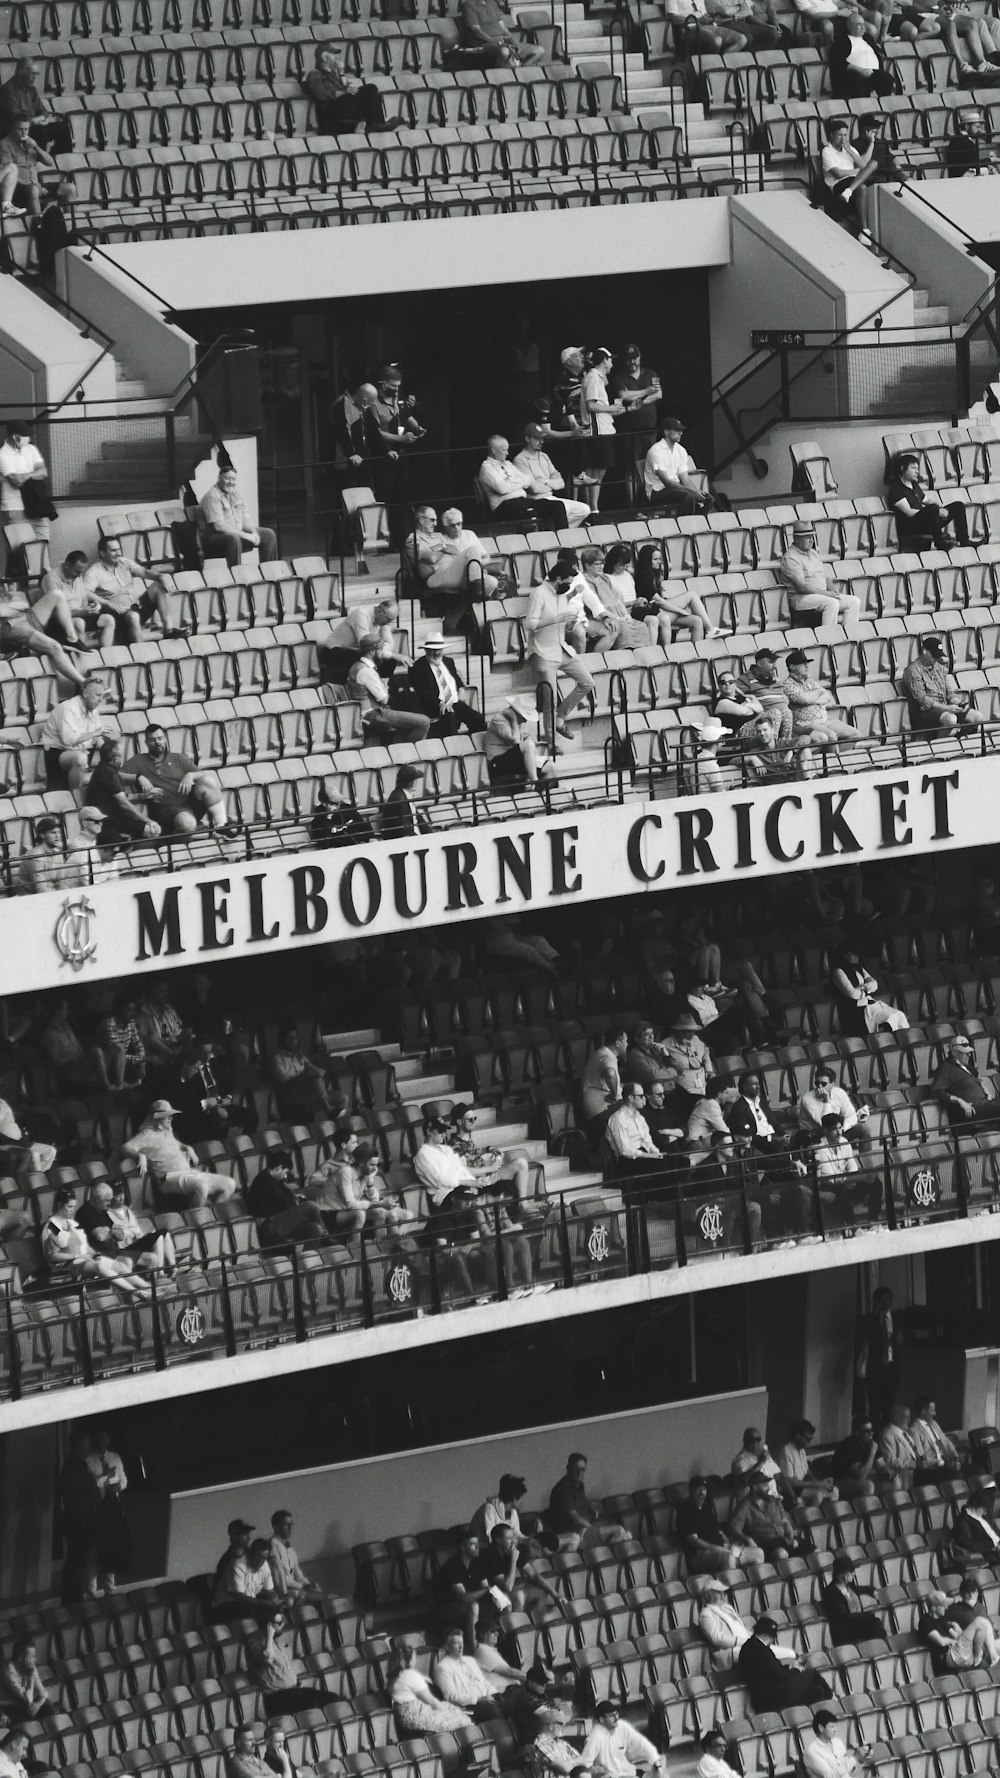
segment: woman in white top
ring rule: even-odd
[[[849,143],[849,124],[845,118],[832,118],[825,123],[826,142],[821,155],[823,177],[828,192],[827,203],[828,214],[842,222],[864,245],[871,245],[872,238],[868,228],[866,183],[877,170],[873,157],[872,141],[862,155]]]
[[[623,402],[609,400],[608,384],[613,364],[612,354],[603,346],[589,352],[580,395],[580,417],[585,429],[589,429],[590,437],[585,446],[586,474],[589,480],[582,482],[582,491],[594,513],[598,510],[601,487],[608,469],[614,467],[618,460],[615,419],[626,410]]]
[[[468,1712],[456,1705],[446,1703],[436,1695],[425,1675],[416,1667],[414,1651],[411,1645],[405,1643],[394,1646],[388,1677],[390,1698],[399,1728],[407,1735],[443,1732],[471,1725],[472,1719]]]
[[[603,573],[608,583],[618,598],[625,616],[644,626],[649,643],[656,644],[660,638],[661,617],[651,608],[640,606],[639,610],[634,610],[637,600],[635,581],[631,571],[632,553],[631,547],[625,543],[614,543],[608,550],[604,560]],[[665,619],[668,636],[670,632],[669,617]]]

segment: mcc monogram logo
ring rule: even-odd
[[[697,1226],[702,1239],[714,1245],[723,1238],[724,1228],[722,1207],[719,1202],[704,1205],[697,1219]]]
[[[196,1345],[205,1337],[206,1328],[203,1313],[194,1301],[188,1303],[178,1317],[176,1327],[178,1335],[182,1342],[191,1346]]]
[[[96,955],[97,943],[94,927],[95,908],[85,895],[74,901],[67,899],[64,903],[54,931],[54,941],[64,963],[69,963],[75,972]]]
[[[603,1224],[595,1224],[592,1228],[587,1243],[587,1251],[589,1256],[594,1263],[599,1263],[608,1259],[610,1252],[610,1246],[608,1228]]]
[[[941,1191],[940,1184],[936,1171],[932,1168],[927,1168],[911,1176],[909,1182],[909,1194],[911,1203],[923,1210],[932,1209],[941,1203]]]
[[[401,1306],[411,1301],[413,1296],[413,1286],[412,1273],[410,1267],[403,1263],[397,1263],[390,1272],[387,1281],[387,1293],[393,1302]]]

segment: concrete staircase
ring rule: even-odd
[[[168,504],[197,462],[210,453],[214,439],[198,432],[194,403],[172,416],[177,468],[171,482],[168,478],[166,398],[152,393],[147,382],[116,356],[115,361],[115,409],[108,412],[104,425],[94,416],[95,440],[99,440],[97,454],[88,458],[80,474],[71,481],[68,492],[74,498],[114,504],[124,501],[136,504]]]

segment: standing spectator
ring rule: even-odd
[[[40,64],[35,58],[25,57],[16,62],[13,75],[0,88],[0,133],[7,134],[16,125],[27,123],[32,141],[52,155],[71,154],[73,147],[72,132],[69,119],[54,116],[48,109],[38,87]]]
[[[145,751],[134,753],[126,763],[126,771],[138,774],[152,786],[150,801],[161,831],[176,833],[193,833],[202,819],[207,815],[209,827],[218,832],[226,831],[228,823],[226,800],[214,773],[199,770],[193,759],[180,752],[170,750],[166,732],[160,724],[152,724],[144,731]]]
[[[312,102],[318,135],[327,136],[356,130],[361,125],[370,130],[383,130],[395,127],[402,121],[399,117],[387,119],[381,90],[372,82],[361,82],[347,73],[344,66],[343,47],[335,41],[316,45],[314,55],[315,67],[302,78],[302,90]]]
[[[595,1142],[599,1140],[613,1111],[621,1101],[622,1093],[620,1072],[628,1049],[628,1035],[624,1027],[610,1026],[605,1033],[603,1042],[588,1057],[581,1074],[581,1104],[585,1130],[589,1140]]]
[[[303,1686],[285,1633],[287,1622],[286,1614],[280,1609],[271,1609],[264,1615],[260,1631],[247,1638],[245,1649],[247,1671],[252,1684],[257,1686],[263,1697],[265,1713],[268,1718],[314,1709],[321,1709],[330,1700],[326,1688],[320,1685]],[[265,1561],[265,1571],[270,1572]]]
[[[134,795],[145,799],[152,793],[152,785],[141,774],[125,767],[123,762],[124,746],[121,736],[111,735],[100,743],[97,763],[86,787],[87,805],[100,810],[102,817],[101,840],[103,844],[157,837],[161,831],[157,823],[143,814],[129,795],[130,783]]]
[[[853,1579],[855,1564],[849,1555],[842,1551],[834,1554],[830,1581],[820,1591],[820,1605],[830,1627],[830,1635],[833,1646],[853,1645],[865,1642],[887,1640],[885,1626],[880,1616],[873,1611],[858,1608],[863,1604],[863,1596],[876,1599],[875,1589],[861,1586]]]
[[[9,1659],[0,1662],[0,1709],[8,1724],[36,1720],[51,1712],[53,1706],[38,1671],[34,1646],[30,1636],[20,1635],[13,1640]]]
[[[541,484],[510,461],[508,440],[499,433],[487,438],[487,455],[479,467],[478,476],[492,515],[496,519],[511,523],[525,523],[557,529],[564,527],[566,520],[564,503],[547,494]]]
[[[532,496],[539,495],[560,505],[563,511],[556,528],[560,529],[585,522],[590,516],[591,510],[588,503],[566,497],[564,477],[542,447],[545,439],[545,432],[542,426],[532,422],[525,428],[523,448],[513,460],[513,467],[526,478],[529,491]]]
[[[179,1201],[184,1206],[204,1207],[208,1202],[226,1202],[233,1196],[236,1184],[227,1176],[200,1170],[196,1153],[177,1139],[172,1127],[172,1118],[178,1114],[166,1099],[157,1099],[152,1102],[139,1131],[122,1144],[122,1155],[138,1160],[142,1176],[149,1179],[155,1199],[164,1209]]]
[[[164,640],[187,635],[187,625],[171,627],[164,584],[161,577],[132,559],[125,557],[118,537],[106,537],[98,541],[98,560],[87,569],[83,577],[82,592],[115,618],[114,642],[126,645],[142,640],[142,626],[157,618]]]
[[[683,1549],[689,1575],[714,1575],[726,1570],[760,1563],[764,1559],[762,1551],[750,1541],[730,1540],[720,1525],[706,1477],[695,1475],[689,1482],[689,1498],[677,1506],[675,1517],[675,1534]],[[718,1592],[725,1593],[725,1587],[719,1582]],[[706,1599],[707,1589],[702,1587],[701,1597]]]
[[[584,445],[588,479],[584,484],[592,514],[598,511],[602,484],[609,469],[614,469],[618,462],[616,419],[627,411],[621,401],[609,399],[608,386],[613,365],[612,353],[606,347],[597,347],[587,354],[585,372],[580,391],[580,417],[583,428],[591,433]]]
[[[26,213],[34,219],[40,215],[40,169],[53,174],[58,170],[55,160],[31,138],[29,123],[22,121],[13,123],[0,139],[0,216],[13,217]]]
[[[910,727],[916,732],[945,731],[990,726],[975,708],[971,694],[961,691],[954,677],[947,668],[944,644],[937,636],[924,634],[919,637],[917,654],[904,671],[900,682],[908,703]]]
[[[870,1415],[875,1426],[889,1425],[900,1379],[900,1353],[904,1338],[894,1307],[893,1291],[882,1285],[873,1292],[871,1311],[862,1319],[855,1369],[855,1375],[865,1383]]]
[[[646,496],[652,505],[684,514],[700,513],[712,509],[712,495],[693,479],[697,471],[696,463],[680,443],[686,428],[677,417],[667,417],[661,423],[659,440],[651,445],[644,460],[644,484]]]
[[[257,550],[259,562],[274,561],[277,555],[276,537],[272,529],[254,526],[238,487],[236,469],[223,467],[220,471],[215,485],[207,491],[200,504],[203,552],[207,558],[223,557],[231,568],[240,564],[244,549]]]
[[[245,1195],[247,1208],[257,1223],[258,1239],[262,1247],[300,1242],[322,1243],[326,1239],[327,1231],[320,1209],[305,1197],[294,1182],[294,1166],[291,1155],[283,1149],[267,1150],[267,1164],[248,1185]]]
[[[830,581],[826,564],[816,548],[816,535],[812,522],[797,519],[792,526],[792,543],[782,557],[778,566],[778,578],[785,591],[793,618],[804,614],[808,623],[812,619],[821,626],[838,623],[857,623],[861,614],[861,601],[854,595],[840,592]]]
[[[276,1043],[269,1060],[268,1070],[282,1121],[292,1123],[310,1123],[331,1115],[334,1109],[326,1069],[304,1053],[299,1028],[293,1021],[278,1029]]]
[[[92,1447],[88,1465],[100,1491],[101,1499],[96,1526],[99,1582],[104,1592],[111,1595],[117,1591],[117,1574],[131,1568],[133,1559],[131,1535],[121,1499],[128,1487],[127,1475],[120,1455],[111,1448],[108,1430],[103,1426],[94,1429],[91,1438]]]
[[[567,1459],[565,1475],[552,1487],[549,1498],[548,1519],[551,1530],[559,1536],[561,1550],[573,1552],[589,1544],[608,1544],[623,1540],[628,1535],[621,1525],[602,1519],[597,1505],[588,1499],[584,1488],[588,1459],[582,1452],[572,1452]]]
[[[542,723],[549,750],[562,751],[557,737],[572,738],[565,721],[567,715],[594,692],[595,682],[589,670],[568,644],[565,634],[569,615],[569,590],[577,572],[576,562],[564,559],[553,566],[548,577],[532,589],[524,622],[527,662],[535,685],[548,688],[542,699]],[[570,692],[558,700],[558,681],[561,673],[573,682]]]
[[[787,1487],[800,1504],[811,1507],[821,1504],[823,1500],[837,1501],[839,1491],[830,1479],[817,1476],[812,1468],[808,1452],[815,1438],[815,1427],[808,1419],[801,1419],[793,1424],[787,1442],[776,1451],[775,1457]]]
[[[580,1760],[585,1769],[608,1778],[636,1778],[640,1768],[646,1773],[655,1773],[665,1778],[666,1764],[664,1756],[622,1716],[620,1704],[613,1697],[598,1701],[594,1715],[594,1725],[584,1743]]]
[[[617,425],[618,433],[626,435],[633,462],[642,464],[656,437],[658,403],[663,398],[659,373],[643,363],[641,348],[635,343],[626,346],[618,367],[611,379],[611,399],[621,402],[624,410]]]
[[[922,1483],[960,1474],[962,1466],[958,1451],[953,1442],[940,1425],[936,1417],[936,1404],[932,1398],[921,1396],[914,1403],[911,1437],[917,1454],[919,1467],[917,1481]]]
[[[88,774],[96,748],[107,738],[109,733],[102,707],[109,694],[102,675],[92,672],[87,674],[78,695],[53,705],[42,727],[41,736],[48,789],[60,788],[65,783],[74,791],[80,790]]]
[[[915,454],[903,452],[896,456],[893,476],[886,495],[887,505],[896,516],[897,533],[901,548],[919,551],[925,548],[948,549],[954,544],[967,545],[969,541],[966,508],[962,501],[956,500],[945,505],[924,487],[919,478],[919,459]]]
[[[471,1726],[472,1718],[464,1709],[443,1702],[432,1689],[430,1683],[415,1665],[415,1651],[409,1643],[400,1642],[393,1645],[387,1678],[388,1691],[398,1729],[406,1736],[443,1733]]]
[[[100,1492],[88,1465],[91,1450],[89,1435],[79,1427],[70,1430],[68,1453],[60,1471],[59,1491],[64,1552],[60,1597],[63,1605],[70,1605],[97,1596],[94,1568],[97,1518],[100,1504]]]
[[[558,783],[554,764],[548,760],[538,763],[535,737],[531,730],[540,722],[538,712],[512,693],[501,710],[489,718],[484,736],[484,749],[491,786],[497,789],[514,789],[526,784],[547,783],[551,788]]]
[[[439,632],[423,639],[424,658],[416,662],[409,673],[410,684],[417,709],[430,720],[428,734],[436,738],[454,735],[464,728],[469,733],[480,733],[487,727],[485,718],[462,694],[467,690],[453,659],[447,652],[446,638]]]
[[[374,737],[385,735],[391,739],[419,741],[426,737],[430,729],[430,718],[425,715],[391,706],[389,690],[379,672],[377,662],[380,642],[373,632],[361,637],[359,644],[359,659],[351,666],[348,676],[348,688],[361,707],[362,728]]]

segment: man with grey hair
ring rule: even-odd
[[[395,629],[399,616],[399,609],[392,595],[382,595],[371,605],[357,605],[332,622],[326,639],[318,645],[323,679],[339,683],[344,682],[351,667],[359,657],[362,638],[372,633],[377,638],[376,667],[383,677],[390,679],[395,672],[408,670],[412,665],[410,657],[398,651],[396,644]]]
[[[560,528],[565,526],[565,507],[562,502],[548,497],[544,485],[536,485],[535,479],[509,460],[509,442],[503,435],[495,434],[487,439],[487,454],[478,471],[479,481],[493,517],[511,523],[528,523],[534,526]]]

